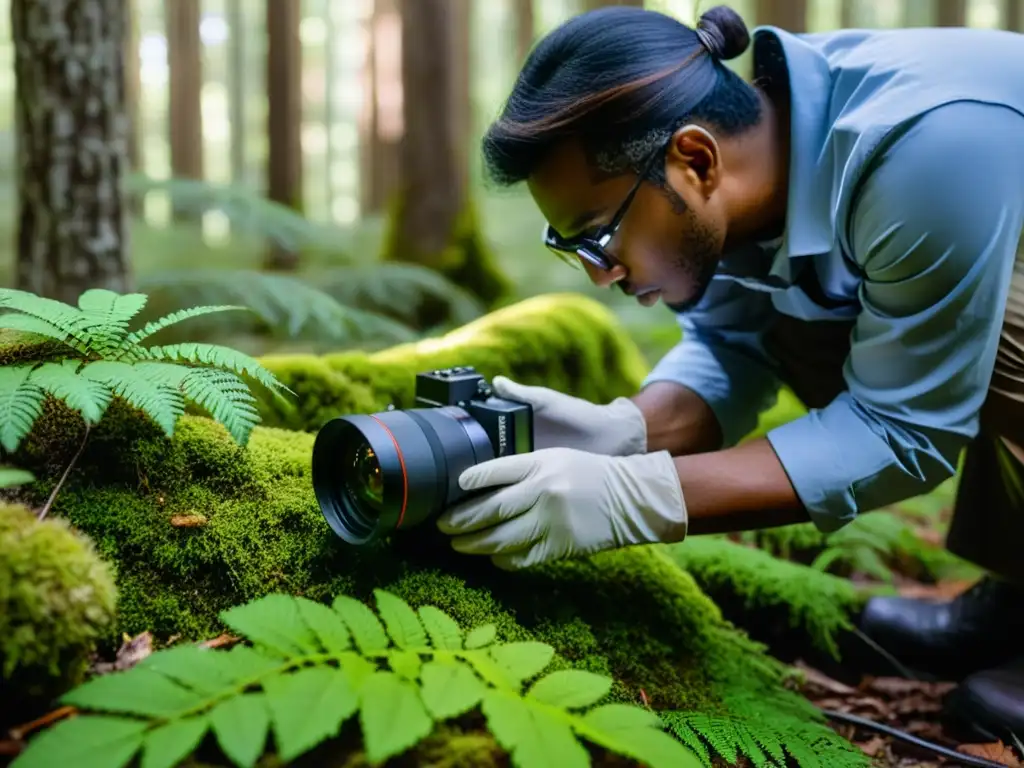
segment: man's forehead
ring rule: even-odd
[[[596,220],[607,214],[615,184],[603,176],[596,173],[579,142],[571,141],[558,146],[549,153],[528,181],[528,187],[541,212],[556,231],[564,237],[569,237],[587,228]]]

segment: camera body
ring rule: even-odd
[[[490,441],[495,457],[533,452],[532,406],[495,396],[488,381],[472,366],[459,366],[441,369],[417,373],[415,385],[415,407],[460,408],[470,415],[482,428]]]

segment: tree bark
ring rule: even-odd
[[[173,0],[165,5],[165,16],[169,78],[169,133],[171,173],[173,177],[199,180],[204,178],[203,128],[201,98],[203,81],[202,62],[202,46],[199,30],[201,15],[200,0]],[[177,209],[174,215],[176,220],[195,219],[196,212]]]
[[[966,26],[966,0],[936,0],[936,25],[942,27],[959,27]]]
[[[533,0],[514,0],[514,14],[516,29],[517,61],[522,65],[532,48],[536,25],[535,12]]]
[[[1024,0],[1004,0],[1004,28],[1011,31],[1020,32],[1024,32]]]
[[[244,39],[246,14],[241,0],[227,0],[226,13],[229,28],[228,59],[228,106],[230,130],[230,152],[231,178],[233,183],[242,184],[245,177],[246,99],[246,47]]]
[[[125,107],[123,63],[126,31],[125,0],[11,0],[11,18],[16,86],[15,109],[19,204],[17,287],[73,304],[84,290],[97,287],[123,292],[131,288],[122,180],[127,160],[128,122]]]
[[[269,0],[266,4],[267,39],[267,70],[268,198],[296,210],[302,210],[303,161],[301,136],[302,118],[302,77],[301,45],[299,31],[301,16],[301,0]],[[291,270],[297,266],[299,254],[288,251],[277,244],[272,244],[268,252],[266,265],[268,269]]]
[[[757,0],[755,14],[758,25],[774,25],[791,32],[798,33],[806,31],[807,25],[807,0]]]

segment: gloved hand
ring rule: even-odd
[[[437,520],[439,530],[453,536],[452,547],[461,553],[490,555],[497,566],[510,571],[553,560],[636,544],[683,541],[687,531],[687,511],[674,461],[667,451],[620,457],[605,456],[567,448],[551,448],[482,462],[462,472],[459,481],[465,491],[503,485],[507,486],[467,500],[445,511]]]
[[[628,398],[620,397],[605,405],[599,405],[543,387],[522,385],[502,376],[494,376],[491,387],[499,397],[531,403],[534,415],[534,450],[540,450],[552,447],[574,448],[598,454],[617,456],[645,453],[647,449],[647,435],[646,422],[640,409]]]

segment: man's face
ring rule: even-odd
[[[592,282],[603,287],[617,282],[622,290],[648,307],[660,300],[679,312],[689,308],[702,299],[721,256],[725,238],[725,218],[714,194],[721,180],[720,160],[714,140],[698,131],[675,136],[667,152],[665,171],[668,189],[645,181],[636,193],[613,239],[605,247],[614,260],[612,268],[605,271],[587,262],[582,262]],[[543,215],[559,235],[566,239],[590,234],[613,219],[636,180],[634,172],[602,180],[597,177],[581,146],[573,140],[555,149],[528,182],[530,192]]]

